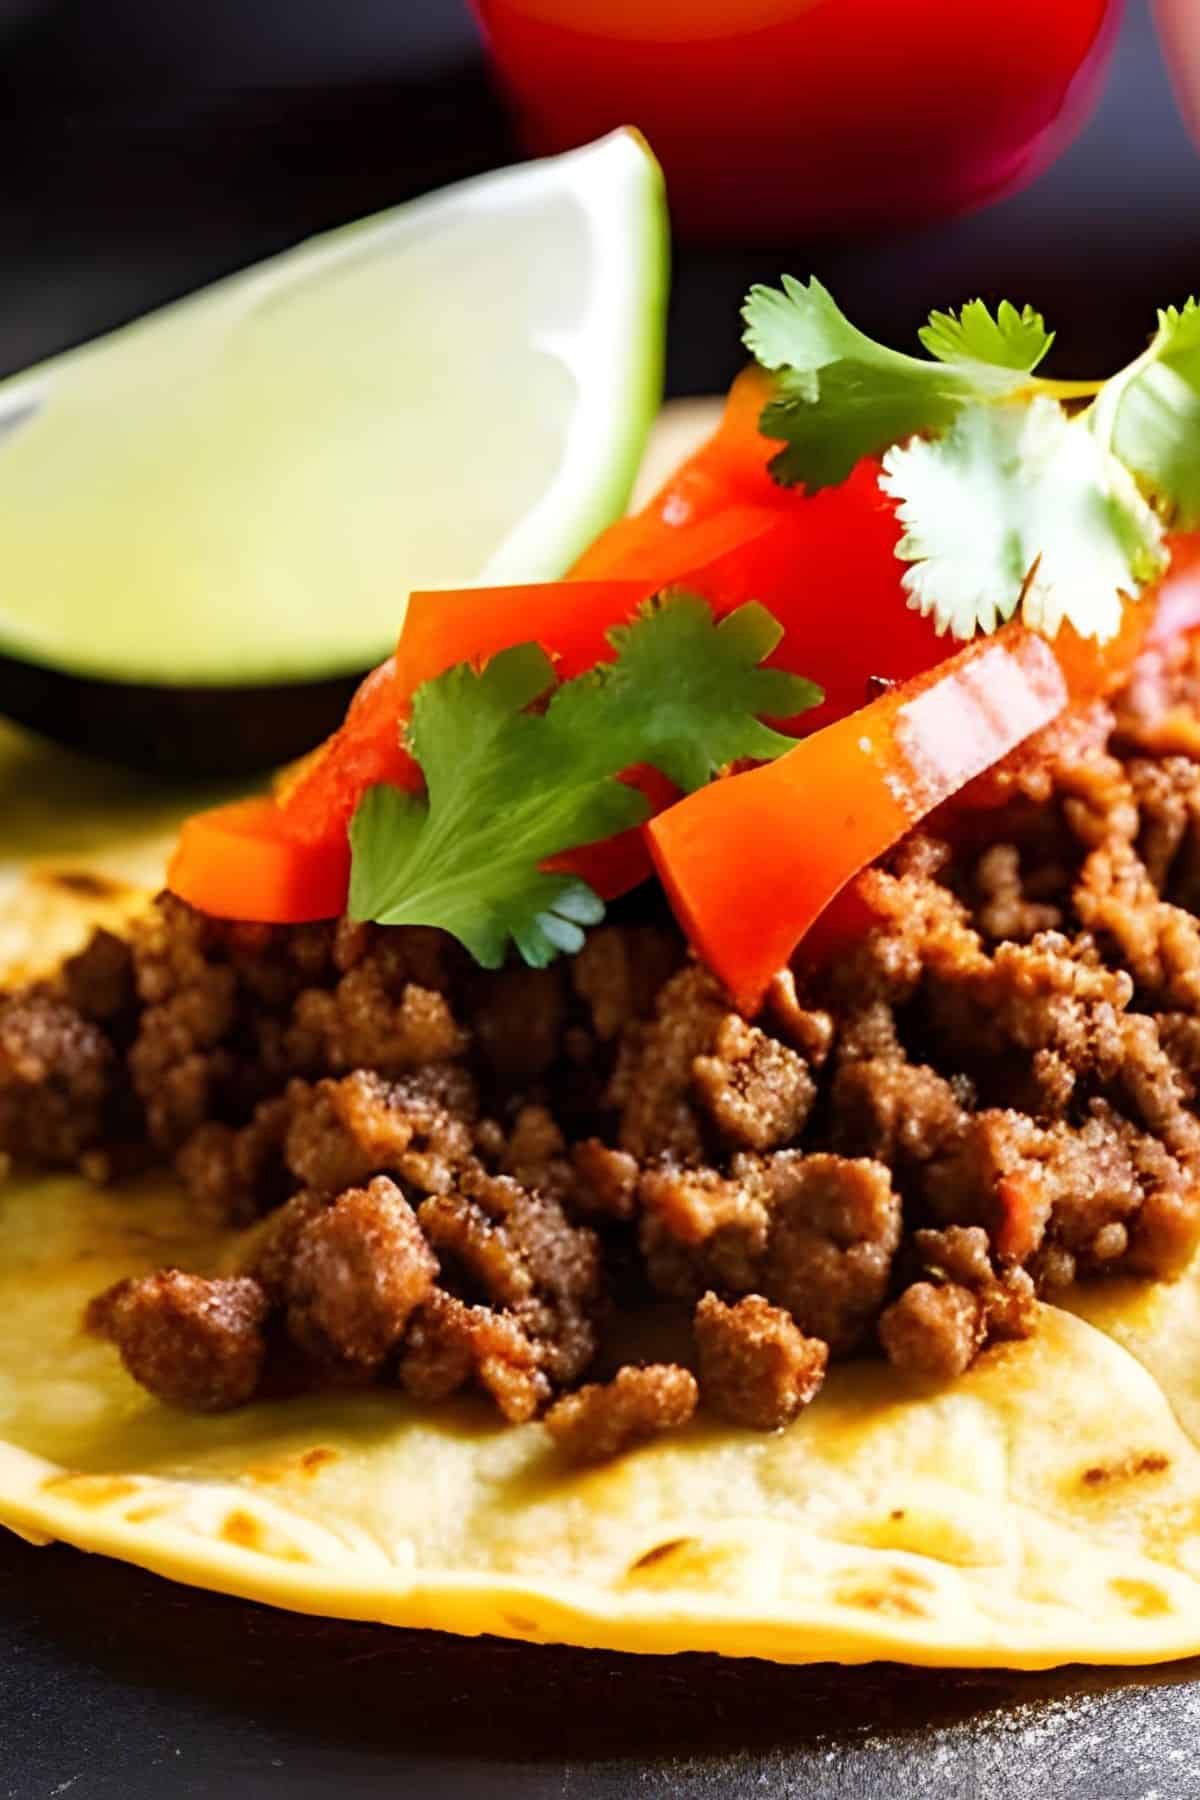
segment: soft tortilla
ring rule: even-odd
[[[565,1470],[539,1427],[502,1427],[481,1401],[422,1412],[389,1391],[312,1395],[204,1419],[156,1404],[79,1325],[85,1300],[117,1277],[174,1261],[197,1268],[227,1265],[236,1247],[199,1234],[165,1181],[103,1195],[68,1177],[10,1184],[0,1194],[0,1521],[37,1543],[60,1539],[191,1583],[305,1612],[637,1651],[711,1650],[793,1661],[895,1658],[919,1664],[1042,1667],[1066,1661],[1146,1663],[1200,1652],[1200,1268],[1172,1288],[1127,1282],[1081,1290],[1075,1313],[1047,1307],[1034,1340],[994,1346],[951,1388],[921,1391],[881,1363],[842,1366],[794,1427],[769,1437],[699,1423],[593,1472]],[[120,923],[156,878],[176,801],[8,732],[0,733],[0,968],[23,975],[75,947],[93,919]]]

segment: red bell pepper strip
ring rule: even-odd
[[[368,787],[384,782],[416,792],[424,783],[419,766],[400,741],[400,722],[409,696],[399,683],[395,657],[391,657],[366,677],[354,695],[342,725],[279,784],[276,796],[288,831],[299,840],[314,844],[342,840],[359,800]]]
[[[801,938],[853,876],[894,844],[923,816],[1053,718],[1068,703],[1067,683],[1050,642],[1017,626],[970,645],[947,662],[809,737],[771,764],[713,783],[660,814],[645,826],[655,864],[674,910],[695,949],[748,1012],[757,1008],[774,973],[788,963]]]
[[[717,431],[688,458],[638,514],[616,521],[585,551],[570,571],[572,578],[600,579],[642,574],[674,534],[741,502],[772,507],[796,500],[772,480],[766,466],[781,446],[758,432],[758,418],[771,392],[772,378],[754,366],[745,369],[732,384]]]
[[[167,870],[167,887],[199,910],[214,917],[269,923],[302,923],[336,916],[344,910],[349,877],[350,851],[345,832],[338,841],[307,843],[297,839],[289,830],[274,800],[262,796],[194,815],[184,822]]]

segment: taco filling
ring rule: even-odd
[[[138,1273],[94,1295],[86,1319],[146,1390],[172,1407],[212,1413],[312,1389],[383,1387],[432,1409],[473,1388],[513,1425],[538,1419],[567,1459],[596,1464],[700,1417],[769,1433],[797,1419],[838,1361],[875,1356],[919,1384],[954,1383],[987,1348],[1037,1333],[1042,1302],[1117,1275],[1175,1281],[1200,1242],[1200,645],[1183,538],[1170,577],[1164,523],[1191,526],[1196,493],[1154,400],[1197,313],[1166,314],[1148,357],[1105,385],[1044,382],[1032,372],[1050,340],[1036,314],[975,306],[930,321],[927,362],[871,346],[816,283],[751,296],[748,341],[763,365],[736,383],[719,430],[642,513],[609,529],[563,584],[413,597],[395,657],[366,681],[339,732],[266,798],[195,816],[183,827],[165,890],[123,934],[100,929],[77,955],[0,1004],[0,1148],[14,1166],[73,1169],[102,1184],[154,1166],[172,1170],[197,1221],[223,1234],[219,1263]]]

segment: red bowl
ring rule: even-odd
[[[1119,21],[1121,0],[476,0],[493,55],[530,151],[568,149],[623,123],[639,126],[664,165],[676,226],[693,240],[748,241],[903,225],[955,215],[1012,191],[1038,174],[1078,132],[1097,96]]]

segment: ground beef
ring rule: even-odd
[[[600,1042],[610,1042],[628,1024],[650,1017],[657,994],[682,961],[682,947],[676,934],[658,926],[632,926],[623,928],[604,926],[591,933],[579,954],[570,961],[571,984],[589,1008],[592,1029]]]
[[[507,1084],[521,1084],[546,1072],[560,1055],[567,1016],[567,976],[561,964],[542,970],[515,964],[481,978],[471,1013],[472,1032],[479,1052],[491,1073]]]
[[[796,1141],[807,1119],[817,1089],[804,1058],[733,1013],[721,1019],[712,1054],[697,1056],[692,1065],[692,1084],[696,1098],[709,1118],[721,1143],[731,1148],[764,1151]]]
[[[254,1396],[262,1373],[268,1344],[261,1328],[269,1306],[265,1293],[255,1280],[245,1277],[209,1279],[173,1268],[123,1282],[91,1303],[87,1323],[115,1344],[129,1373],[155,1396],[169,1404],[192,1411],[215,1412],[239,1406]]]
[[[690,1372],[675,1364],[654,1364],[642,1367],[627,1365],[608,1383],[587,1385],[557,1401],[546,1415],[544,1423],[556,1447],[568,1461],[580,1465],[601,1463],[665,1432],[683,1427],[694,1416],[698,1398],[697,1382]]]
[[[425,1200],[418,1211],[421,1227],[446,1268],[446,1278],[468,1300],[479,1299],[493,1309],[511,1312],[537,1344],[546,1371],[559,1383],[575,1379],[589,1365],[596,1347],[595,1322],[602,1306],[603,1286],[599,1248],[592,1231],[570,1224],[560,1204],[550,1195],[531,1193],[510,1177],[465,1173],[459,1192]]]
[[[767,1243],[770,1215],[760,1166],[753,1158],[737,1158],[734,1173],[725,1177],[714,1169],[650,1168],[637,1187],[640,1205],[639,1244],[651,1285],[662,1296],[691,1301],[712,1284],[739,1293],[755,1286]]]
[[[899,1368],[922,1379],[947,1381],[964,1372],[985,1342],[1031,1336],[1037,1311],[1032,1281],[1023,1269],[994,1270],[987,1233],[981,1227],[953,1227],[941,1231],[919,1230],[914,1234],[914,1253],[924,1271],[936,1278],[916,1280],[880,1315],[879,1340],[889,1360]]]
[[[832,1087],[834,1148],[842,1154],[871,1158],[911,1172],[937,1156],[961,1131],[966,1115],[956,1086],[928,1066],[910,1063],[899,1051],[876,1057],[848,1057],[839,1064]]]
[[[878,1312],[888,1286],[892,1260],[900,1240],[901,1203],[886,1166],[870,1160],[784,1150],[767,1159],[762,1170],[770,1224],[766,1252],[761,1266],[762,1293],[789,1312],[807,1335],[825,1340],[834,1355],[845,1354],[858,1346]]]
[[[439,1289],[419,1312],[408,1334],[398,1369],[399,1384],[415,1399],[428,1404],[446,1400],[473,1379],[491,1396],[503,1417],[510,1423],[524,1423],[534,1417],[551,1394],[550,1383],[541,1368],[538,1350],[514,1316],[487,1307],[471,1306]]]
[[[815,1397],[824,1380],[829,1354],[828,1344],[801,1332],[788,1312],[755,1294],[726,1306],[711,1290],[698,1302],[693,1323],[700,1390],[705,1406],[727,1421],[759,1430],[774,1430],[787,1424]]]
[[[69,1004],[85,1018],[95,1023],[114,1026],[126,1019],[134,1007],[136,992],[132,951],[128,942],[108,930],[100,929],[95,932],[83,950],[65,962],[62,971],[65,996]]]
[[[429,1192],[445,1192],[452,1186],[455,1172],[473,1154],[472,1126],[476,1109],[474,1084],[466,1070],[454,1064],[436,1064],[390,1083],[372,1071],[359,1070],[338,1080],[327,1079],[312,1085],[295,1080],[287,1089],[288,1118],[284,1153],[289,1170],[304,1186],[334,1193],[384,1171],[400,1175],[413,1186]]]
[[[245,1355],[234,1380],[206,1348],[197,1393],[250,1393],[263,1341],[303,1364],[301,1380],[379,1379],[430,1403],[474,1385],[514,1421],[537,1417],[562,1394],[555,1429],[576,1448],[595,1430],[595,1455],[695,1404],[683,1370],[627,1367],[614,1384],[569,1396],[592,1369],[638,1353],[637,1312],[658,1300],[696,1307],[696,1351],[708,1406],[726,1416],[774,1426],[815,1389],[821,1360],[881,1350],[921,1379],[949,1379],[990,1343],[1034,1329],[1039,1298],[1114,1272],[1174,1280],[1200,1245],[1200,645],[1173,644],[1149,652],[1113,703],[1070,709],[855,880],[852,900],[866,927],[825,965],[779,971],[755,1020],[747,1019],[641,898],[621,902],[575,957],[546,970],[483,971],[444,933],[342,922],[291,928],[220,923],[166,896],[132,927],[128,945],[103,932],[53,979],[0,1000],[0,1154],[102,1174],[122,1166],[127,1144],[177,1169],[198,1211],[240,1226],[253,1320],[232,1330]],[[171,1343],[224,1344],[221,1308],[167,1274],[106,1303],[134,1362],[165,1392]]]
[[[696,1159],[702,1151],[702,1128],[691,1101],[692,1074],[696,1058],[712,1051],[728,1008],[718,983],[705,969],[693,964],[683,969],[665,985],[658,998],[652,1023],[629,1025],[623,1034],[608,1099],[620,1111],[619,1146],[640,1160],[658,1155]]]
[[[31,988],[0,1000],[0,1147],[11,1158],[48,1166],[70,1166],[103,1138],[117,1079],[117,1060],[111,1043],[95,1024],[47,989]]]
[[[576,1144],[571,1151],[572,1180],[570,1194],[573,1208],[585,1216],[602,1216],[617,1220],[628,1220],[634,1216],[639,1169],[636,1159],[628,1153],[610,1148],[594,1137]]]
[[[322,1068],[337,1073],[365,1069],[387,1076],[403,1075],[429,1063],[447,1060],[463,1053],[467,1036],[456,1022],[446,997],[438,991],[406,981],[396,993],[388,984],[377,960],[367,960],[351,968],[332,990],[310,988],[299,994],[286,1040],[289,1058],[299,1071]]]
[[[283,1154],[290,1109],[284,1097],[261,1103],[249,1124],[239,1130],[215,1120],[200,1126],[187,1138],[174,1157],[174,1166],[197,1210],[212,1221],[242,1224],[280,1204],[295,1186]]]
[[[318,1362],[336,1361],[369,1371],[377,1368],[403,1336],[411,1316],[431,1295],[439,1265],[412,1209],[395,1183],[381,1176],[364,1189],[350,1189],[299,1228],[286,1274],[287,1329],[293,1341]]]
[[[328,1196],[302,1190],[270,1213],[253,1235],[244,1253],[242,1272],[254,1277],[275,1306],[282,1306],[286,1301],[290,1270],[302,1236],[308,1227],[330,1204]]]
[[[957,1283],[935,1285],[925,1280],[910,1285],[879,1317],[879,1339],[891,1364],[920,1378],[943,1382],[953,1379],[968,1368],[984,1339],[983,1311],[975,1295]]]

